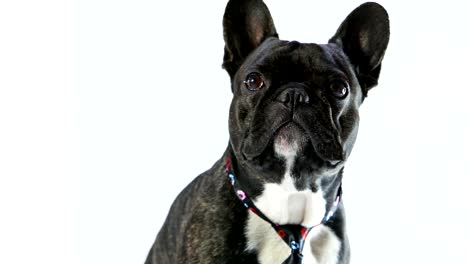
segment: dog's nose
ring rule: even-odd
[[[284,90],[277,96],[276,100],[280,102],[289,107],[292,107],[299,104],[308,104],[309,102],[309,97],[306,92],[305,89],[301,88],[289,88]]]

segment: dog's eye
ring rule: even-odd
[[[254,72],[249,74],[248,74],[244,82],[243,82],[246,88],[251,91],[256,91],[260,89],[264,86],[264,81],[262,77],[259,73]]]
[[[342,99],[346,98],[349,93],[349,85],[346,81],[342,80],[336,80],[338,81],[333,81],[330,85],[330,89],[331,93],[334,97],[338,99]]]

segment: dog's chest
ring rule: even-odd
[[[313,226],[320,222],[325,214],[325,201],[320,190],[314,193],[310,190],[297,191],[290,176],[287,173],[281,184],[266,184],[263,193],[255,199],[255,204],[273,221],[278,224],[301,224],[305,226]],[[260,264],[278,264],[285,260],[290,254],[291,250],[277,234],[273,228],[266,222],[251,212],[249,212],[245,233],[247,240],[247,250],[256,251],[258,256],[258,260]],[[326,226],[321,225],[312,229],[308,237],[303,250],[304,260],[303,264],[336,264],[341,246],[341,242],[332,230]]]
[[[291,250],[276,233],[270,225],[265,223],[255,215],[251,214],[250,213],[248,221],[246,233],[248,244],[248,250],[256,250],[258,258],[259,264],[281,264],[290,254]],[[303,264],[337,264],[341,243],[338,238],[331,229],[322,225],[311,230],[303,250]]]
[[[253,250],[257,251],[258,261],[261,264],[281,264],[290,254],[291,250],[277,234],[272,227],[257,216],[250,212],[249,214],[246,231],[247,243],[247,250]],[[337,264],[341,243],[339,239],[329,227],[321,225],[312,229],[306,241],[303,252],[303,264]]]

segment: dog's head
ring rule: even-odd
[[[339,170],[351,151],[357,134],[359,119],[358,109],[370,89],[377,84],[383,58],[389,39],[389,25],[388,16],[384,8],[375,3],[366,3],[358,7],[346,18],[328,44],[314,44],[280,40],[269,11],[261,0],[231,0],[227,5],[223,21],[225,45],[224,61],[223,66],[229,74],[234,95],[230,111],[229,125],[231,146],[238,162],[264,172],[273,178],[277,177],[273,171],[284,171],[288,167],[298,176],[305,175],[317,175]]]

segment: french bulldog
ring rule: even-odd
[[[229,143],[223,156],[208,170],[194,179],[176,198],[147,258],[146,264],[229,263],[259,263],[263,264],[296,263],[347,264],[350,260],[350,249],[345,226],[345,214],[341,194],[344,164],[351,152],[358,132],[359,116],[358,110],[371,89],[377,85],[383,59],[389,40],[389,19],[386,10],[377,3],[364,3],[350,13],[327,44],[317,44],[280,40],[268,8],[262,0],[230,0],[226,7],[223,22],[225,44],[223,66],[230,78],[233,97],[229,114]],[[302,236],[299,249],[285,240],[286,233],[280,227],[300,230]]]

